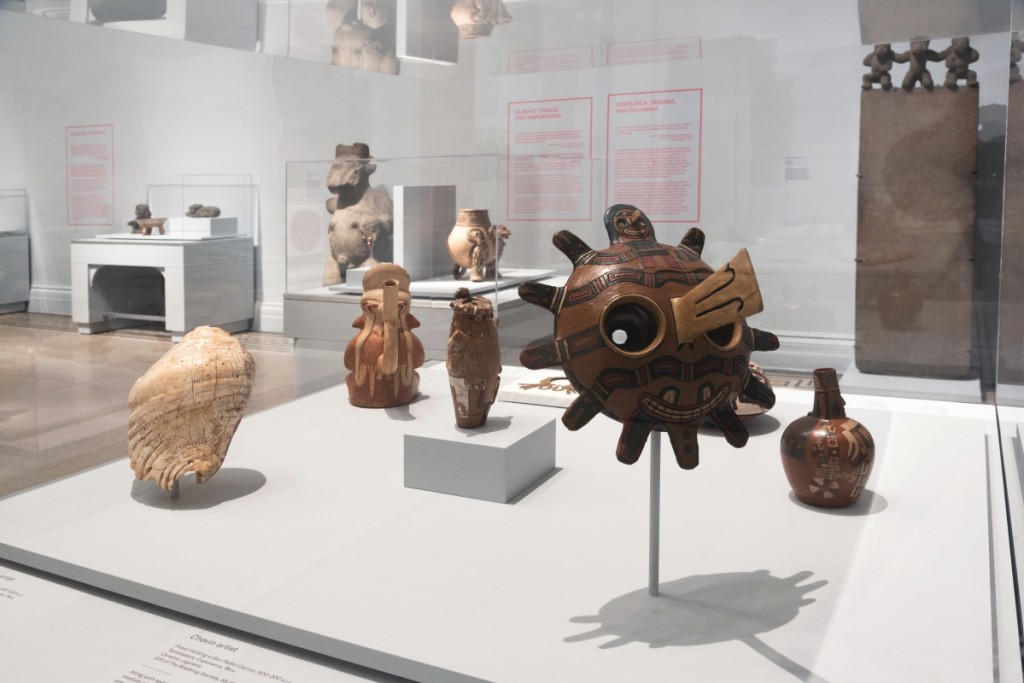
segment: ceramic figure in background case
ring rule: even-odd
[[[396,30],[394,19],[396,9],[394,0],[328,0],[325,8],[332,49],[331,64],[395,75],[399,72],[400,63],[396,56]]]
[[[376,170],[376,164],[372,163],[368,145],[360,142],[350,145],[342,144],[336,145],[336,157],[327,175],[327,185],[332,195],[326,202],[327,211],[332,215],[329,227],[329,239],[330,253],[326,259],[322,284],[326,286],[343,283],[349,268],[372,266],[377,263],[391,261],[393,250],[393,203],[385,191],[370,187],[369,178]]]
[[[221,213],[220,208],[212,205],[204,205],[200,203],[189,205],[189,207],[185,216],[197,218],[206,218],[219,217]]]
[[[153,218],[148,204],[137,204],[135,208],[135,218],[127,223],[132,229],[132,234],[150,235],[153,229],[157,229],[160,234],[165,234],[164,226],[166,222],[166,218]]]
[[[362,313],[352,325],[360,330],[349,342],[344,354],[344,363],[349,372],[346,378],[350,402],[359,407],[382,408],[409,404],[418,394],[419,376],[415,369],[423,365],[425,358],[423,346],[412,330],[419,326],[419,321],[410,313],[411,299],[409,292],[410,277],[402,267],[392,263],[383,263],[370,268],[363,277],[364,292],[360,301]]]
[[[230,443],[247,405],[255,377],[255,363],[252,356],[239,341],[220,328],[201,326],[188,333],[134,383],[128,398],[130,413],[128,431],[129,459],[137,479],[154,481],[169,492],[179,478],[190,472],[195,472],[197,482],[201,483],[215,474],[223,463]]]
[[[453,316],[447,349],[446,364],[456,417],[457,426],[463,428],[476,428],[485,424],[489,410],[496,397],[500,382],[501,360],[497,326],[491,301],[483,296],[472,297],[466,288],[459,288],[451,305]]]
[[[507,227],[500,225],[491,225],[487,209],[460,209],[454,226],[448,237],[447,245],[449,253],[454,263],[453,277],[458,280],[468,269],[472,283],[501,277],[497,269],[497,263],[506,240],[511,236]]]
[[[623,424],[615,455],[626,464],[637,462],[652,429],[667,430],[678,465],[688,470],[698,464],[697,428],[706,417],[716,423],[731,446],[742,447],[749,436],[732,405],[733,396],[770,408],[775,401],[771,387],[755,379],[749,368],[750,351],[778,348],[776,336],[746,326],[745,318],[762,310],[762,301],[749,257],[744,249],[716,272],[700,259],[705,235],[693,227],[677,247],[658,243],[648,217],[634,206],[614,205],[605,212],[605,226],[613,243],[606,249],[595,250],[567,230],[555,234],[553,242],[573,263],[573,272],[562,288],[527,282],[519,287],[520,297],[555,313],[554,340],[525,349],[520,358],[526,368],[537,369],[560,365],[579,395],[561,418],[570,431],[579,429],[601,412]]]
[[[814,405],[811,413],[792,422],[783,433],[781,440],[781,452],[785,474],[797,498],[806,504],[828,508],[845,507],[856,503],[864,489],[874,462],[875,447],[872,435],[861,423],[847,416],[835,368],[823,368],[814,371]]]
[[[506,24],[510,22],[512,18],[501,0],[455,0],[450,14],[462,37],[470,39],[490,36],[494,26]]]

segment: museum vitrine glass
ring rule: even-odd
[[[0,311],[6,312],[24,310],[29,302],[30,262],[28,228],[29,206],[27,193],[23,190],[0,190],[0,264]]]
[[[0,45],[9,67],[0,88],[0,149],[11,150],[0,187],[25,188],[33,249],[32,302],[72,313],[73,243],[132,231],[129,222],[166,218],[165,231],[120,241],[187,241],[186,221],[237,217],[239,237],[250,240],[253,326],[294,339],[296,399],[242,419],[219,474],[200,486],[187,480],[178,501],[132,483],[125,450],[109,453],[114,462],[0,500],[2,559],[325,656],[420,680],[693,678],[742,680],[1007,679],[1021,675],[1013,555],[1024,520],[1020,487],[1020,299],[1016,196],[1019,7],[1009,1],[677,2],[270,0],[239,4],[238,21],[207,21],[212,33],[256,35],[252,44],[105,30],[88,2],[1,2]],[[529,377],[519,358],[523,349],[556,347],[552,310],[528,304],[503,276],[527,271],[538,292],[560,291],[573,269],[555,236],[567,229],[596,251],[610,247],[603,212],[619,203],[637,206],[651,222],[658,242],[676,249],[696,227],[708,237],[700,258],[716,271],[747,249],[764,307],[748,323],[778,336],[779,349],[751,357],[774,382],[775,405],[738,418],[750,436],[741,450],[726,443],[737,432],[700,424],[700,467],[653,477],[658,430],[632,468],[613,458],[622,425],[602,414],[574,432],[558,420],[578,395],[560,376]],[[456,289],[476,287],[493,302],[503,363],[500,392],[483,429],[458,431],[443,362],[419,366],[419,395],[405,405],[372,409],[350,404],[343,355],[355,333],[368,266],[390,259],[409,271],[414,331],[430,361],[444,358]],[[785,478],[779,439],[812,403],[811,370],[833,368],[849,413],[870,430],[874,465],[848,473],[827,458],[844,457],[825,436],[808,489],[824,497],[844,476],[861,494],[843,513],[803,505]],[[656,494],[661,493],[660,601],[645,584]],[[198,3],[169,1],[161,18],[121,17],[124,24],[198,19]],[[102,150],[70,152],[73,131],[95,134]],[[224,287],[197,276],[201,299],[226,298]],[[116,163],[108,168],[83,155],[108,152]],[[640,373],[613,378],[644,387]],[[196,575],[199,560],[218,571]]]

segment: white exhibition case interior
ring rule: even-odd
[[[720,0],[229,0],[0,0],[0,311],[68,315],[84,344],[118,328],[155,323],[176,342],[197,326],[280,334],[292,340],[295,399],[243,418],[220,471],[202,486],[186,476],[177,495],[133,479],[126,452],[110,453],[110,462],[0,499],[0,668],[14,680],[277,680],[568,681],[1000,681],[1021,679],[1021,603],[1016,576],[1024,525],[1024,380],[995,367],[1024,353],[998,335],[1024,326],[1013,235],[1024,234],[1024,212],[1015,208],[1014,105],[1021,13],[1017,0]],[[737,450],[710,421],[699,426],[700,467],[685,472],[672,461],[668,436],[655,431],[639,462],[627,467],[614,457],[621,425],[603,414],[577,432],[560,421],[571,392],[541,391],[519,359],[523,348],[552,334],[553,314],[518,295],[520,284],[559,290],[577,265],[551,242],[564,229],[598,250],[614,237],[602,217],[612,204],[634,204],[649,215],[659,242],[675,246],[696,226],[708,236],[701,257],[714,271],[747,248],[765,309],[748,323],[779,338],[780,349],[750,359],[788,378],[768,413],[744,421],[751,439]],[[415,333],[426,351],[418,399],[401,407],[366,409],[350,405],[342,355],[357,332],[363,276],[381,253],[410,272]],[[873,433],[877,460],[860,502],[848,509],[815,508],[796,500],[779,461],[782,430],[812,408],[811,369],[836,368],[848,412]],[[931,72],[941,96],[953,39],[968,35],[978,87],[959,87],[978,102],[969,158],[915,169],[909,148],[956,148],[942,124],[892,148],[879,175],[863,161],[880,131],[863,130],[865,99],[909,95],[898,87],[922,35],[931,37]],[[961,335],[963,372],[875,372],[859,367],[868,257],[902,273],[908,291],[928,288],[929,255],[942,273],[967,268],[957,298],[920,301],[892,286],[896,337],[911,357]],[[502,390],[481,430],[456,428],[445,364],[455,291],[462,286],[490,300],[499,323]],[[951,227],[945,208],[895,201],[892,219],[933,221],[912,249],[863,244],[866,176],[897,182],[908,170],[928,181],[952,169],[974,199],[949,263],[936,247]],[[447,239],[463,209],[486,213],[498,258],[484,278],[455,277]],[[392,213],[368,219],[340,204],[347,189],[332,178],[349,164]],[[890,95],[868,65],[879,43],[897,54]],[[103,656],[92,632],[120,624],[124,640]],[[956,307],[965,322],[955,333],[921,321]],[[73,640],[67,657],[52,657],[55,638]]]
[[[631,469],[616,462],[612,446],[620,425],[604,418],[573,434],[558,424],[557,469],[509,505],[403,487],[403,432],[451,422],[444,365],[421,370],[423,396],[409,406],[372,411],[349,406],[343,388],[323,390],[242,421],[223,471],[201,486],[185,481],[178,502],[156,487],[133,484],[130,468],[121,460],[0,502],[5,558],[231,627],[417,680],[677,680],[680,670],[700,680],[989,680],[994,652],[1010,660],[1016,647],[1012,579],[1005,572],[1006,539],[988,526],[1001,517],[990,508],[989,483],[998,437],[992,406],[848,395],[848,411],[873,429],[879,455],[865,498],[857,507],[826,514],[794,501],[779,464],[777,429],[808,410],[811,394],[782,388],[776,408],[750,425],[753,435],[745,449],[733,449],[712,429],[701,429],[701,464],[694,472],[679,471],[666,455],[663,464],[660,597],[647,595],[649,452]],[[498,402],[477,440],[514,427],[518,421],[560,416],[556,408]]]

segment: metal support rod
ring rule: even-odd
[[[660,464],[661,436],[659,432],[653,431],[650,438],[650,514],[649,537],[649,580],[648,591],[651,596],[659,596],[659,564],[660,542]]]

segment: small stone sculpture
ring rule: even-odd
[[[330,254],[326,257],[322,285],[327,286],[344,282],[348,268],[373,265],[379,262],[390,262],[393,257],[393,203],[384,191],[370,187],[369,176],[376,171],[376,165],[372,163],[368,145],[361,143],[336,145],[335,159],[327,175],[326,183],[332,195],[326,202],[326,209],[332,216],[329,228]]]
[[[460,209],[457,220],[448,238],[447,244],[449,253],[454,262],[453,277],[458,280],[468,269],[470,274],[470,281],[477,282],[498,278],[497,261],[506,241],[511,235],[507,227],[500,225],[491,225],[487,209]]]
[[[874,462],[875,447],[872,435],[860,422],[846,416],[845,401],[841,395],[836,370],[831,367],[814,370],[814,404],[812,412],[792,422],[781,436],[781,451],[785,474],[797,498],[808,505],[831,508],[849,506],[857,501],[864,489]]]
[[[218,471],[224,460],[230,443],[247,405],[255,375],[254,358],[237,340],[220,328],[201,326],[188,333],[135,382],[128,397],[130,412],[128,431],[129,459],[137,479],[154,481],[169,492],[177,480],[189,472],[195,472],[197,482],[202,483]]]
[[[687,470],[698,465],[697,431],[702,420],[711,418],[734,448],[745,445],[749,434],[732,407],[731,398],[736,395],[770,408],[775,402],[771,388],[753,378],[749,366],[750,351],[778,349],[776,335],[749,328],[743,320],[764,308],[747,250],[742,250],[716,272],[700,259],[705,235],[694,227],[676,248],[657,242],[649,219],[636,206],[614,205],[605,212],[605,227],[613,241],[607,249],[595,250],[567,230],[554,235],[554,245],[572,261],[573,271],[562,288],[528,282],[518,287],[521,298],[555,313],[554,340],[529,347],[519,357],[525,368],[536,369],[560,365],[579,395],[561,418],[567,429],[578,430],[601,412],[623,423],[616,454],[621,463],[636,463],[653,428],[667,430],[678,465]]]
[[[350,371],[346,378],[350,402],[356,406],[372,408],[390,407],[408,404],[418,395],[418,374],[415,370],[424,363],[425,355],[422,345],[412,332],[420,323],[410,312],[409,275],[400,265],[383,263],[370,268],[363,277],[364,292],[360,301],[362,313],[352,325],[361,330],[349,343],[344,354],[344,366]]]
[[[950,47],[943,51],[946,66],[948,70],[944,85],[949,89],[955,92],[958,88],[958,81],[962,79],[967,87],[978,88],[977,76],[976,72],[968,68],[970,64],[979,60],[979,52],[970,46],[969,37],[952,38],[952,43]]]
[[[863,76],[862,85],[863,90],[871,90],[874,83],[878,83],[884,91],[892,90],[891,70],[896,56],[891,48],[891,44],[876,44],[872,52],[865,56],[863,64],[871,69],[870,73]]]
[[[470,39],[490,36],[494,26],[506,24],[513,20],[501,0],[455,0],[451,12],[451,17],[462,37]]]
[[[928,91],[934,90],[934,83],[930,73],[927,68],[927,63],[942,61],[945,55],[937,53],[929,48],[929,39],[919,38],[911,41],[909,50],[893,57],[894,61],[901,63],[909,63],[909,67],[901,86],[906,91],[911,92],[918,82]]]
[[[461,428],[476,428],[485,424],[489,410],[496,398],[500,382],[501,358],[496,320],[490,300],[485,297],[472,297],[466,288],[459,288],[451,305],[453,316],[447,350],[446,361],[457,426]]]
[[[142,204],[137,204],[135,208],[135,218],[127,223],[132,229],[132,234],[138,234],[142,232],[142,228],[138,221],[141,219],[148,219],[152,217],[152,214],[148,205],[144,203]]]
[[[199,204],[199,203],[190,205],[186,214],[188,217],[201,218],[208,218],[220,216],[221,212],[220,208],[215,206]]]

